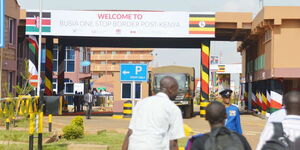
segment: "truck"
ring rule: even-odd
[[[159,92],[160,88],[160,81],[163,77],[168,76],[174,77],[177,81],[179,86],[178,91],[177,97],[173,100],[172,100],[181,110],[184,118],[189,118],[193,116],[194,114],[193,104],[193,100],[195,95],[195,83],[194,85],[195,77],[195,70],[193,67],[175,66],[164,66],[160,67],[152,68],[152,70],[149,75],[150,80],[149,81],[149,87],[150,85],[149,92],[149,96],[154,95]]]

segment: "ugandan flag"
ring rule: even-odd
[[[189,34],[201,34],[210,35],[214,36],[215,34],[215,14],[190,14],[189,17]]]
[[[26,15],[26,32],[39,32],[39,12],[27,12]],[[43,12],[42,15],[42,32],[51,32],[51,13],[49,12]]]
[[[218,65],[218,72],[225,72],[225,65]]]

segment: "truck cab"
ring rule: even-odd
[[[160,89],[160,81],[163,77],[168,76],[170,76],[176,79],[178,83],[178,93],[176,98],[172,100],[181,110],[184,118],[188,118],[192,117],[194,113],[193,110],[194,87],[194,78],[193,74],[194,69],[190,67],[184,67],[184,69],[181,68],[181,66],[170,66],[164,69],[158,69],[162,67],[160,67],[157,69],[153,69],[153,71],[151,74],[150,92],[151,94],[149,95],[154,95],[158,93]],[[184,70],[190,70],[190,72],[186,71]],[[171,71],[175,69],[177,71]]]

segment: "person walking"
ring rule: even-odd
[[[285,105],[285,109],[287,114],[281,122],[269,123],[265,126],[265,128],[261,134],[261,136],[258,144],[256,150],[260,150],[270,146],[267,141],[273,140],[274,142],[276,136],[282,136],[280,141],[285,141],[282,144],[290,148],[293,141],[294,143],[296,139],[300,137],[300,92],[298,91],[291,91],[286,94],[283,97]],[[281,132],[281,135],[277,134]]]
[[[207,106],[206,110],[206,114],[205,118],[209,123],[211,130],[211,132],[201,135],[200,135],[195,139],[194,140],[191,147],[191,150],[251,150],[251,148],[245,137],[240,134],[237,133],[226,128],[224,125],[226,117],[226,110],[225,106],[221,103],[217,101],[213,101]]]
[[[122,150],[178,150],[177,140],[185,136],[184,133],[182,114],[180,110],[171,100],[176,98],[178,90],[178,83],[173,77],[167,76],[160,79],[160,92],[154,96],[149,97],[142,100],[137,103],[133,110],[132,118],[129,125],[129,128],[122,147]]]
[[[78,93],[79,92],[75,91],[75,95],[73,96],[74,106],[74,112],[79,112],[80,111],[80,107],[79,103],[80,105]],[[79,107],[78,108],[78,106],[79,106]]]
[[[227,118],[225,122],[225,126],[229,129],[236,132],[240,134],[242,134],[242,130],[240,120],[240,113],[238,107],[235,106],[230,103],[230,99],[232,91],[233,90],[227,89],[224,90],[220,92],[220,94],[222,96],[223,104],[225,105],[226,109]]]
[[[86,114],[86,118],[88,119],[92,119],[90,118],[91,116],[93,102],[93,97],[92,93],[91,95],[92,91],[88,92],[84,95],[84,97],[85,104],[87,107]]]

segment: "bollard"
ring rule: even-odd
[[[29,125],[29,150],[33,150],[34,136],[33,137],[34,131],[34,120],[35,116],[34,118],[34,113],[32,113],[30,114]]]
[[[39,112],[39,116],[38,119],[39,117],[38,126],[38,150],[42,150],[42,146],[43,132],[43,112]]]
[[[10,119],[8,117],[6,120],[6,130],[9,130],[10,123]]]
[[[200,117],[203,118],[205,117],[206,113],[206,107],[208,106],[209,102],[208,100],[204,100],[200,102]]]
[[[132,114],[132,101],[130,100],[126,101],[125,100],[123,107],[124,105],[123,110],[124,118],[131,118]]]
[[[52,132],[52,114],[49,114],[48,117],[49,130],[47,131]]]

